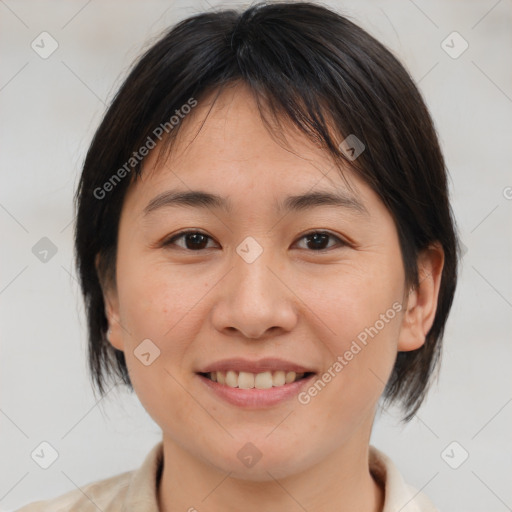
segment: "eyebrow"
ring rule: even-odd
[[[168,190],[158,195],[151,200],[143,210],[144,216],[165,207],[181,207],[202,208],[206,209],[213,208],[222,210],[228,213],[232,213],[232,204],[229,198],[225,198],[215,194],[199,190],[191,190],[187,191],[175,190]],[[356,198],[341,191],[334,193],[330,191],[316,191],[303,194],[289,196],[276,204],[276,210],[278,213],[296,211],[294,212],[308,210],[321,206],[333,206],[351,210],[357,213],[362,214],[369,215],[368,211],[362,203]]]

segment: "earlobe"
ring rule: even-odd
[[[410,290],[409,294],[405,298],[406,306],[398,342],[398,351],[409,351],[419,349],[425,342],[426,337],[433,324],[437,308],[438,299],[444,262],[444,252],[440,244],[436,242],[420,253],[417,263],[418,267],[418,286]]]
[[[105,313],[108,323],[108,329],[105,335],[110,344],[119,350],[123,350],[123,343],[122,330],[120,322],[117,292],[114,285],[105,283],[102,278],[102,274],[99,269],[100,261],[100,255],[97,253],[95,260],[96,271],[99,279],[105,306]]]
[[[115,301],[115,307],[112,303],[109,297],[109,294],[104,294],[105,308],[105,312],[109,326],[106,335],[107,340],[117,349],[122,351],[124,348],[122,332],[122,328],[120,322],[117,306],[117,298]]]

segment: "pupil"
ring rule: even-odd
[[[322,244],[326,241],[328,235],[320,233],[317,233],[308,237],[308,240],[313,240],[313,243],[317,249],[321,248]]]
[[[192,245],[191,249],[201,249],[206,244],[200,244],[202,238],[203,243],[206,239],[205,235],[203,235],[199,233],[192,233],[194,234],[189,234],[187,238],[188,241],[192,241]]]

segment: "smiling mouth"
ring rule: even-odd
[[[274,371],[265,371],[260,373],[240,372],[230,370],[226,371],[216,371],[198,374],[214,382],[231,388],[248,389],[269,389],[275,387],[281,387],[298,381],[313,375],[313,372],[309,372],[297,373],[293,371],[286,371],[282,370]]]

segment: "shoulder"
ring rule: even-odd
[[[72,509],[75,512],[96,512],[101,509],[104,512],[115,512],[120,511],[133,475],[134,471],[130,471],[106,479],[93,482],[52,499],[39,501],[30,503],[15,512],[67,512]]]
[[[398,468],[388,456],[373,446],[370,446],[369,461],[370,471],[375,479],[384,486],[384,492],[385,494],[383,512],[394,512],[398,510],[402,512],[440,512],[424,493],[417,490],[412,486],[406,483]]]
[[[80,487],[55,498],[31,503],[17,510],[16,512],[82,512],[127,512],[143,511],[148,512],[158,512],[158,503],[157,488],[163,465],[163,445],[161,441],[150,450],[139,469],[125,472],[106,479],[96,481]]]

